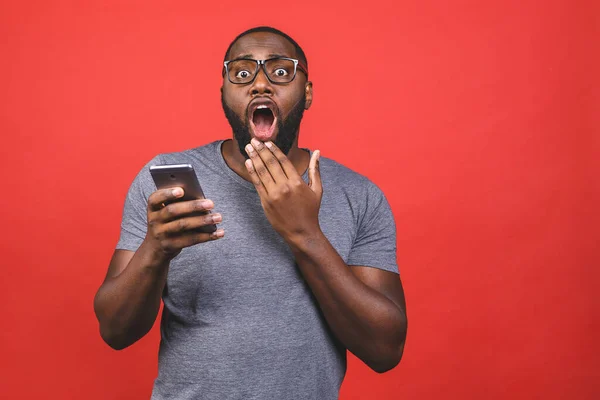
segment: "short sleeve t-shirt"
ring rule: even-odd
[[[216,203],[214,211],[223,214],[223,222],[218,225],[226,231],[223,238],[183,249],[171,262],[163,295],[164,306],[162,315],[158,374],[153,387],[152,400],[223,399],[264,399],[336,400],[346,369],[346,350],[332,335],[309,288],[298,269],[291,251],[267,220],[253,184],[241,178],[226,165],[221,152],[222,140],[182,152],[157,155],[138,173],[127,194],[117,249],[136,251],[145,237],[147,226],[146,210],[148,197],[157,189],[149,172],[149,165],[172,164],[192,164],[205,195]],[[346,264],[373,267],[397,273],[395,224],[389,204],[380,189],[365,177],[324,156],[320,160],[323,195],[319,216],[320,228]],[[308,173],[302,177],[308,183]]]

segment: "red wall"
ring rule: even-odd
[[[355,7],[349,0],[333,3],[322,1],[269,2],[131,1],[64,2],[3,1],[0,7],[0,112],[2,191],[0,198],[2,271],[0,349],[0,399],[148,399],[156,369],[158,330],[123,352],[112,351],[101,341],[92,307],[93,296],[104,275],[119,232],[120,215],[127,187],[141,166],[156,153],[183,149],[231,136],[219,100],[221,60],[228,43],[238,32],[257,24],[271,24],[288,32],[302,44],[308,54],[315,95],[313,107],[305,116],[300,145],[313,148],[372,178],[387,193],[397,220],[399,260],[409,308],[409,335],[401,367],[379,376],[352,358],[341,399],[590,399],[600,397],[598,267],[600,107],[598,92],[600,7],[596,1],[369,1]]]

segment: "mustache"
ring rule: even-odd
[[[273,142],[287,155],[296,141],[298,136],[299,128],[304,112],[306,101],[306,94],[304,93],[293,105],[285,116],[280,115],[277,122],[278,132]],[[221,94],[221,101],[225,116],[229,123],[232,129],[233,135],[238,145],[240,153],[247,159],[249,158],[244,148],[246,144],[250,143],[251,137],[249,122],[248,110],[246,106],[246,112],[242,115],[238,115],[225,101],[223,94]]]
[[[293,113],[298,111],[296,109],[300,103],[303,103],[303,108],[306,101],[306,96],[305,94],[297,100],[290,108],[290,110],[287,115],[281,115],[280,110],[277,103],[273,102],[277,113],[277,116],[283,120]],[[249,122],[248,118],[250,106],[251,102],[247,104],[244,121],[242,121],[238,116],[238,120],[247,123]],[[233,111],[226,104],[224,101],[223,96],[221,96],[222,100],[223,107],[227,107],[232,113]],[[286,121],[281,121],[284,123]]]

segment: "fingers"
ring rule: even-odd
[[[295,167],[287,157],[273,142],[269,141],[263,143],[253,138],[250,144],[246,145],[246,150],[250,158],[245,164],[251,179],[259,193],[267,193],[275,190],[277,184],[285,183],[289,179],[301,179]],[[312,155],[309,165],[309,186],[317,195],[322,196],[322,185],[319,167],[320,151],[316,150]]]
[[[205,199],[186,201],[179,201],[184,193],[181,188],[160,189],[150,195],[148,201],[148,225],[147,238],[154,248],[160,249],[164,253],[174,256],[184,248],[200,243],[218,239],[224,237],[224,229],[218,229],[214,232],[210,232],[210,229],[201,229],[222,222],[221,214],[210,214],[209,210],[213,209],[214,204],[211,200]]]
[[[161,189],[156,191],[149,196],[148,202],[148,206],[149,210],[154,211],[159,210],[164,207],[164,203],[171,202],[183,196],[183,188],[175,187],[177,188]]]
[[[190,233],[179,237],[173,240],[174,245],[178,248],[182,248],[191,246],[196,244],[219,239],[224,236],[224,229],[219,229],[212,233]]]
[[[245,166],[248,172],[251,181],[254,185],[260,197],[267,196],[267,192],[254,166],[253,161],[250,159],[245,161]]]
[[[159,240],[161,248],[167,253],[176,252],[184,248],[197,244],[219,239],[223,237],[224,233],[223,229],[219,229],[212,233],[200,233],[192,231],[188,231],[176,236],[162,235]]]
[[[209,214],[199,215],[176,219],[176,220],[163,224],[160,229],[160,233],[171,236],[179,235],[188,231],[192,231],[219,223],[222,221],[222,216],[216,213],[214,214]]]
[[[248,144],[245,148],[248,155],[249,155],[252,166],[252,173],[249,169],[249,173],[252,175],[253,182],[258,189],[257,183],[253,180],[258,178],[264,188],[268,191],[274,187],[275,183],[273,177],[255,148],[252,144]],[[248,169],[248,164],[246,161],[246,166]],[[265,148],[264,145],[261,147]],[[251,174],[254,173],[254,176]]]
[[[167,222],[195,213],[200,213],[207,212],[213,208],[214,204],[211,200],[206,199],[186,201],[171,203],[162,207],[153,213],[156,214],[156,218],[159,219],[163,222]]]
[[[168,253],[175,253],[186,247],[200,243],[221,238],[224,236],[224,229],[218,229],[214,232],[203,232],[199,230],[213,225],[222,222],[222,217],[219,213],[198,215],[198,211],[194,211],[194,214],[183,215],[190,209],[197,209],[189,206],[200,201],[187,201],[189,202],[171,204],[156,212],[148,212],[148,233],[153,243],[156,243],[159,248]],[[178,214],[177,218],[169,220],[175,213],[166,215],[161,213],[174,206],[182,210],[182,214]]]
[[[312,155],[309,164],[309,187],[320,197],[322,194],[322,184],[319,166],[320,150],[316,150]]]
[[[276,159],[277,159],[287,178],[294,178],[299,176],[294,166],[285,154],[271,141],[264,142],[264,144],[271,152]]]
[[[288,178],[282,167],[279,160],[274,154],[266,145],[266,144],[255,139],[251,139],[251,144],[255,150],[258,156],[263,163],[275,182],[278,183],[285,181]],[[259,167],[255,162],[255,169],[259,172]]]

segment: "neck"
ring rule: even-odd
[[[238,144],[235,138],[224,142],[221,149],[223,157],[227,165],[237,174],[245,180],[250,181],[250,178],[244,163],[246,159],[240,152]],[[299,148],[298,149],[297,138],[287,155],[287,156],[294,166],[299,175],[303,175],[307,169],[310,161],[310,156],[308,152]]]

